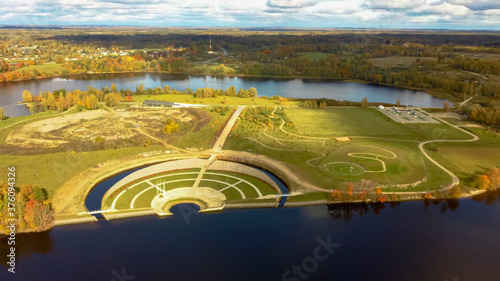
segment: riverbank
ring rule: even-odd
[[[91,76],[89,77],[96,76],[119,74],[161,74],[182,75],[186,75],[198,77],[203,76],[235,78],[233,77],[242,78],[253,78],[286,80],[295,79],[316,80],[339,81],[378,86],[426,92],[428,94],[432,96],[449,100],[454,103],[462,101],[460,99],[452,94],[423,88],[417,88],[409,86],[405,86],[393,85],[385,83],[375,83],[368,81],[357,79],[344,78],[326,77],[304,76],[293,75],[289,76],[255,75],[239,74],[220,74],[202,73],[178,72],[156,71],[123,71],[121,72],[110,72],[88,73],[62,74],[49,77],[39,77],[27,79],[19,79],[8,81],[0,81],[0,83],[17,82],[35,80],[40,80],[56,78],[73,79],[80,77]]]

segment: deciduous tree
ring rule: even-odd
[[[363,108],[367,108],[368,106],[368,101],[367,97],[364,97],[361,102],[362,109]]]

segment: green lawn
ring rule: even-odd
[[[238,105],[261,106],[297,106],[299,102],[285,102],[281,104],[276,100],[258,97],[254,98],[245,98],[225,96],[219,96],[215,98],[195,98],[191,95],[181,94],[176,95],[173,94],[169,95],[159,95],[157,96],[153,95],[149,96],[145,95],[137,95],[132,97],[134,102],[142,103],[147,99],[151,100],[155,100],[175,102],[180,103],[199,104],[220,106],[229,105]],[[223,103],[224,99],[227,100],[225,104]]]
[[[7,179],[8,167],[16,166],[16,182],[20,185],[25,184],[41,186],[47,189],[50,199],[55,194],[56,190],[72,177],[85,170],[107,161],[126,157],[126,156],[138,154],[143,152],[164,149],[164,146],[155,146],[151,145],[146,148],[142,147],[97,151],[78,153],[67,152],[39,155],[1,155],[2,161],[0,161],[0,179]]]
[[[328,53],[318,52],[306,52],[305,51],[304,56],[312,60],[326,59],[328,55]]]
[[[376,110],[347,107],[338,107],[326,109],[314,109],[292,108],[286,109],[286,119],[293,122],[294,126],[283,127],[291,133],[303,136],[325,138],[315,139],[287,134],[278,129],[281,122],[274,122],[274,126],[263,133],[264,126],[249,119],[239,120],[235,129],[226,144],[225,149],[241,150],[264,155],[287,163],[296,174],[315,185],[328,189],[346,189],[346,182],[359,182],[363,180],[371,180],[386,187],[386,191],[417,191],[434,190],[451,183],[451,177],[423,156],[418,147],[419,141],[434,140],[467,140],[472,137],[446,124],[402,124],[394,122]],[[346,162],[356,164],[369,171],[378,171],[383,169],[382,163],[373,159],[373,154],[378,154],[379,159],[384,161],[387,171],[347,175],[333,174],[327,171],[324,165],[331,162]],[[338,142],[332,138],[342,136],[353,136],[353,142]],[[394,186],[400,184],[410,184],[424,179],[428,180],[417,186],[408,186],[403,189]],[[365,146],[373,146],[389,150],[396,154],[396,158],[391,160],[391,154],[387,151]],[[358,156],[369,157],[372,159],[350,157],[347,153],[359,153]],[[279,142],[272,138],[278,138]]]
[[[41,72],[55,74],[53,73],[58,73],[61,71],[68,70],[60,64],[44,64],[42,65],[35,65],[23,67],[19,69],[18,70],[18,71],[22,71],[26,70],[35,69],[39,70]]]
[[[361,108],[349,108],[335,107],[337,108],[321,109],[288,108],[287,113],[293,122],[300,135],[315,137],[326,137],[365,136],[372,137],[422,141],[427,140],[450,139],[470,139],[470,136],[456,129],[445,124],[405,124],[397,123],[377,110],[372,108],[365,109]]]
[[[301,108],[291,108],[287,110],[287,114],[293,122],[300,135],[318,137],[334,137],[357,136],[365,136],[396,137],[409,134],[404,130],[402,130],[400,125],[392,121],[384,116],[375,109],[349,108],[344,108],[338,107],[327,109],[318,109],[314,110]]]
[[[173,141],[172,145],[182,148],[196,148],[202,150],[206,150],[215,138],[217,134],[223,127],[226,121],[231,115],[234,110],[230,110],[226,115],[222,115],[216,112],[209,112],[211,118],[210,122],[198,131],[193,131],[189,132]]]

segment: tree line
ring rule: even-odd
[[[50,202],[49,204],[47,192],[44,188],[36,186],[26,185],[22,185],[18,188],[16,188],[15,203],[15,217],[12,217],[9,211],[8,202],[13,203],[8,200],[8,193],[9,184],[3,184],[0,188],[0,216],[1,217],[0,230],[4,234],[7,230],[7,218],[13,218],[17,219],[16,224],[17,231],[42,231],[52,228],[54,221],[54,211]]]

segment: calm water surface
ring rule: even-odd
[[[7,274],[7,267],[0,267],[0,280],[113,280],[113,270],[121,274],[123,268],[127,276],[135,276],[135,280],[306,280],[292,273],[283,279],[283,274],[295,266],[306,266],[310,272],[302,270],[300,274],[307,274],[307,280],[421,280],[432,281],[457,280],[486,281],[500,280],[500,270],[498,263],[500,256],[500,201],[498,195],[493,194],[486,198],[434,203],[414,202],[368,206],[360,205],[316,206],[312,207],[244,210],[226,210],[220,213],[204,214],[189,214],[189,207],[177,206],[174,216],[162,219],[152,216],[59,227],[41,234],[18,236],[18,264],[16,275]],[[329,241],[338,245],[325,261],[311,262],[315,250],[320,244],[319,240]]]
[[[324,97],[334,99],[360,102],[366,96],[370,102],[382,102],[395,103],[398,99],[404,104],[426,107],[442,107],[445,100],[428,95],[424,92],[363,84],[330,80],[306,79],[280,79],[221,77],[142,73],[143,74],[120,74],[91,76],[87,79],[80,77],[69,79],[58,78],[28,81],[24,81],[5,83],[0,83],[0,107],[4,108],[7,116],[20,116],[29,114],[28,110],[23,106],[16,105],[17,102],[22,100],[22,92],[26,89],[33,93],[37,94],[41,91],[51,91],[63,88],[72,91],[76,89],[87,90],[89,85],[95,88],[101,89],[114,83],[119,88],[129,88],[134,91],[137,86],[142,83],[146,87],[153,88],[166,85],[181,90],[188,88],[193,89],[207,87],[225,89],[234,85],[237,89],[255,87],[260,96],[272,96],[277,95],[285,97],[312,98],[320,98]]]

